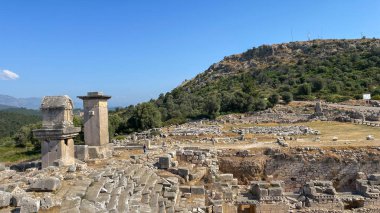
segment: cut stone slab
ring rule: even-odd
[[[75,158],[82,161],[87,161],[89,158],[88,145],[76,145],[74,146],[75,150]]]
[[[178,184],[179,181],[177,177],[169,177],[167,178],[166,178],[168,182],[170,182],[172,185],[177,184]]]
[[[283,191],[281,187],[272,187],[268,189],[268,195],[271,196],[282,196],[283,192]]]
[[[170,168],[170,156],[162,156],[160,157],[159,158],[159,168],[162,169],[166,169]]]
[[[65,199],[64,199],[61,206],[60,212],[63,213],[80,213],[80,210],[79,210],[81,203],[81,198],[79,197],[70,197]]]
[[[0,208],[5,207],[6,207],[10,206],[12,196],[11,193],[2,191],[0,191]]]
[[[38,212],[40,208],[40,200],[29,197],[28,198],[27,196],[22,198],[21,203],[20,213],[31,213]]]
[[[178,167],[178,175],[184,178],[186,178],[190,173],[189,169],[184,167],[180,167],[179,169]]]
[[[191,193],[194,195],[204,195],[205,193],[205,191],[204,186],[191,186]]]
[[[84,198],[90,201],[95,202],[98,196],[106,181],[106,179],[104,178],[98,181],[99,182],[94,182],[93,185],[88,188],[86,193]]]
[[[191,187],[189,186],[180,186],[179,189],[182,193],[191,193]]]
[[[167,198],[170,200],[171,200],[175,199],[177,194],[174,192],[166,192],[168,191],[164,192],[164,196],[162,197]]]
[[[54,199],[49,196],[47,196],[41,199],[41,209],[49,209],[57,205],[56,204],[56,203]]]
[[[46,177],[48,178],[39,179],[33,183],[31,185],[29,189],[29,190],[34,191],[50,191],[50,192],[58,190],[61,186],[61,182],[58,178],[54,177]]]
[[[231,181],[233,180],[233,174],[220,174],[219,177],[220,180],[224,182]]]

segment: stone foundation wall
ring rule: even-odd
[[[270,175],[276,180],[283,180],[286,186],[285,191],[290,192],[295,192],[308,181],[313,180],[328,180],[333,181],[335,187],[340,191],[350,190],[354,189],[354,181],[358,172],[371,173],[376,173],[380,171],[380,163],[376,161],[361,161],[363,162],[352,161],[334,160],[327,158],[312,162],[300,160],[286,160],[274,159],[268,160],[265,166],[264,172],[267,176]]]
[[[297,192],[307,181],[314,180],[328,180],[333,182],[335,188],[339,191],[351,191],[355,189],[355,185],[354,181],[358,172],[363,172],[367,174],[380,172],[380,152],[370,153],[360,151],[362,155],[356,155],[355,152],[343,154],[333,154],[328,152],[317,157],[313,154],[304,154],[296,153],[291,154],[277,153],[273,155],[266,156],[240,157],[219,157],[219,167],[221,172],[226,173],[231,173],[238,179],[240,184],[246,184],[254,180],[272,179],[284,181],[285,185],[285,192]]]

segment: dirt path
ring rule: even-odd
[[[327,105],[329,107],[339,108],[350,109],[354,109],[360,111],[371,111],[380,112],[380,107],[375,107],[363,106],[347,105],[343,104],[327,103],[323,103],[323,105]],[[314,104],[317,102],[309,101],[293,101],[294,104]]]

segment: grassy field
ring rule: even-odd
[[[311,122],[291,124],[281,124],[281,126],[303,125],[320,131],[321,135],[314,135],[296,136],[297,140],[287,141],[291,146],[357,146],[380,146],[380,127],[372,127],[364,125],[358,125],[350,123],[337,122],[331,121],[315,121]],[[270,123],[268,124],[259,124],[259,126],[280,126],[276,123]],[[367,135],[373,135],[376,140],[366,140]],[[264,135],[255,135],[258,139],[266,137]],[[339,139],[336,141],[332,141],[333,137],[337,137]],[[314,141],[316,137],[320,138],[319,142]],[[272,139],[276,136],[271,135]]]
[[[241,128],[253,126],[306,126],[320,131],[321,135],[310,135],[292,136],[297,140],[287,140],[286,142],[292,147],[302,147],[306,146],[321,147],[376,147],[380,147],[380,127],[372,127],[364,125],[357,125],[352,123],[348,123],[329,121],[314,121],[312,122],[290,124],[267,123],[259,124],[227,124],[222,126],[223,130],[227,131],[233,128]],[[278,146],[276,143],[269,143],[276,141],[277,136],[270,134],[246,134],[245,137],[249,140],[255,137],[257,142],[262,142],[255,145],[253,144],[249,146],[259,148],[259,147]],[[373,135],[376,140],[366,140],[367,135]],[[247,147],[246,145],[236,145],[236,148]],[[331,140],[335,137],[339,139],[336,141]],[[314,140],[318,137],[319,141]]]
[[[9,163],[21,162],[25,161],[36,160],[40,158],[40,151],[37,151],[37,152],[33,150],[33,147],[20,148],[14,147],[0,147],[0,162]]]
[[[323,146],[380,146],[380,127],[371,127],[364,125],[356,125],[351,123],[333,122],[328,122],[316,121],[314,122],[303,123],[300,125],[304,125],[320,131],[321,133],[320,138],[320,142],[309,142],[314,136],[306,136],[300,137],[300,143],[302,142],[301,140],[304,139],[306,144],[315,145],[315,144]],[[366,140],[367,135],[373,135],[376,140]],[[339,141],[332,141],[332,137],[337,137]]]

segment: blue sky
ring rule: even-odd
[[[155,98],[161,93],[167,92],[179,85],[184,79],[190,79],[227,55],[239,53],[258,45],[293,41],[319,38],[359,38],[363,36],[380,38],[380,1],[374,0],[276,0],[255,1],[193,0],[153,0],[149,1],[107,0],[0,0],[0,94],[6,94],[18,97],[41,97],[45,95],[59,95],[67,94],[73,97],[84,94],[88,91],[102,91],[114,97],[109,102],[114,106],[124,106]],[[17,74],[9,77],[10,72]]]

